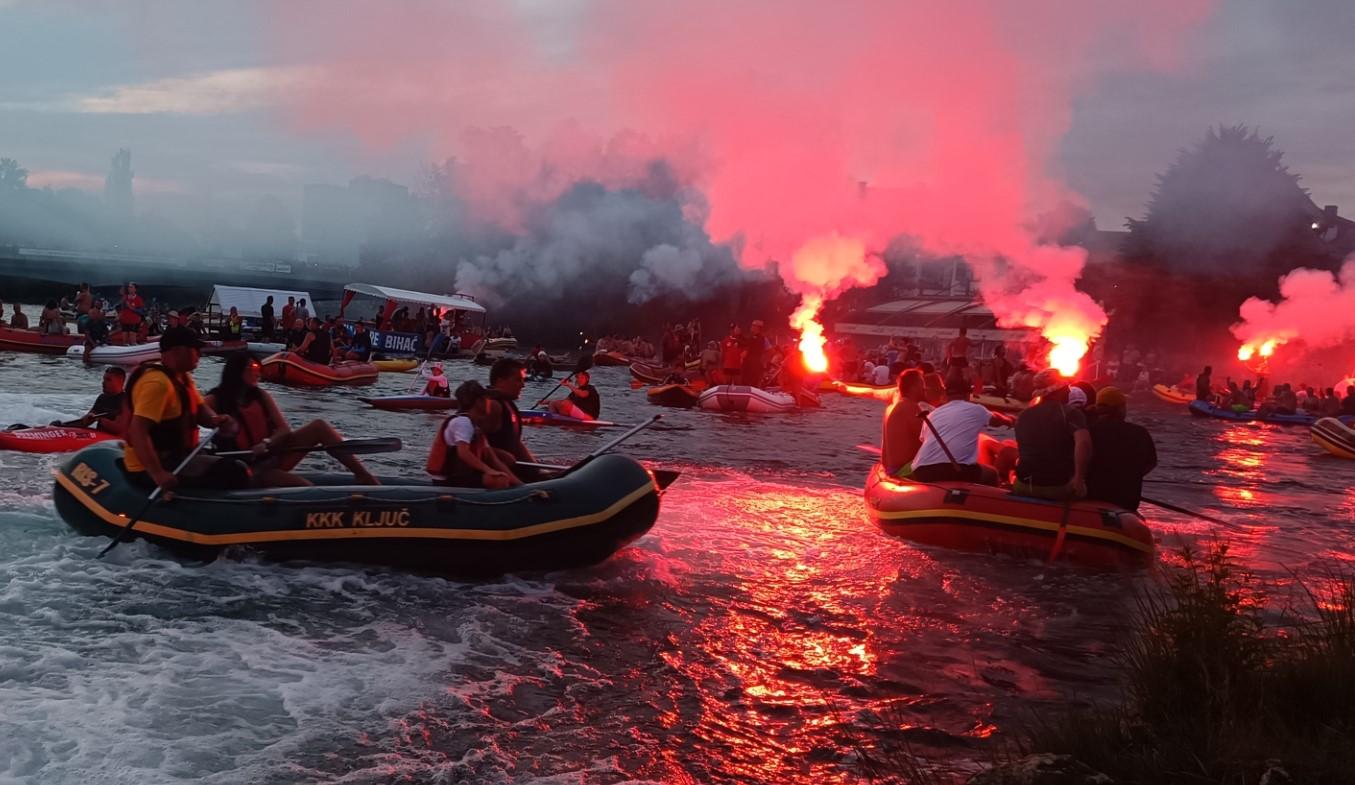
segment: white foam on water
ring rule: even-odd
[[[494,630],[518,631],[522,616],[561,620],[575,601],[529,581],[513,580],[479,586],[349,567],[288,566],[230,557],[205,565],[177,561],[144,542],[125,543],[102,560],[94,558],[106,539],[76,537],[52,516],[45,501],[28,496],[0,514],[0,687],[0,783],[96,782],[100,783],[385,782],[393,770],[446,771],[446,758],[400,742],[410,715],[431,700],[444,722],[453,722],[460,699],[447,693],[447,675],[472,662],[526,670],[558,667],[524,647],[499,640]],[[503,773],[514,763],[485,743],[478,753],[492,757],[474,768]]]

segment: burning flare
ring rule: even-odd
[[[1258,354],[1262,360],[1270,358],[1279,344],[1284,342],[1280,340],[1271,338],[1264,341],[1258,345],[1252,342],[1244,343],[1239,349],[1237,355],[1238,359],[1244,363],[1250,361]]]
[[[1088,349],[1088,341],[1086,337],[1068,336],[1059,336],[1051,339],[1054,344],[1049,353],[1048,360],[1050,365],[1066,378],[1072,378],[1076,376],[1079,370],[1080,360],[1086,353]]]
[[[822,326],[816,318],[824,300],[818,296],[810,295],[804,297],[800,305],[790,317],[789,322],[793,328],[800,331],[799,349],[806,369],[813,373],[825,373],[828,369],[828,360],[824,351],[825,339]]]

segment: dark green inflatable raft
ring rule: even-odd
[[[484,576],[522,570],[549,570],[598,564],[648,531],[658,517],[660,490],[652,474],[638,462],[619,454],[601,455],[568,475],[506,490],[462,489],[398,479],[381,486],[348,485],[348,475],[305,475],[318,485],[311,487],[220,491],[182,490],[168,502],[157,502],[134,528],[134,535],[194,557],[209,557],[228,545],[249,546],[272,558],[369,563],[448,574]],[[121,467],[121,448],[114,443],[87,447],[66,461],[55,474],[54,501],[61,518],[81,534],[113,537],[145,504],[146,491],[128,483]]]

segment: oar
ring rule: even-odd
[[[396,452],[402,449],[402,442],[397,437],[384,438],[356,439],[342,441],[332,445],[318,445],[287,447],[269,451],[269,454],[318,451],[341,452],[357,455],[361,455]],[[242,457],[252,455],[253,450],[235,450],[215,453],[220,457]]]
[[[1160,507],[1164,509],[1200,519],[1209,522],[1226,526],[1231,526],[1231,523],[1222,519],[1182,507],[1144,496],[1140,496],[1141,501]]]
[[[665,490],[681,475],[681,471],[654,468],[649,469],[661,490]],[[539,471],[560,472],[566,472],[570,467],[565,465],[517,461],[515,465],[534,469]]]
[[[540,406],[548,399],[568,381],[578,374],[590,370],[593,364],[593,354],[585,354],[580,356],[573,371],[553,388],[530,408],[535,409]]]
[[[97,558],[101,558],[129,536],[137,522],[148,512],[150,508],[161,495],[161,487],[157,486],[149,495],[146,502],[137,514],[121,529],[112,542],[99,552]],[[219,429],[214,427],[181,462],[170,474],[176,477],[207,444],[211,442]]]
[[[562,475],[566,475],[576,471],[599,456],[607,452],[646,428],[662,419],[663,414],[655,414],[649,419],[631,428],[592,452],[566,469]]]

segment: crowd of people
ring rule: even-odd
[[[882,435],[881,464],[892,477],[930,482],[957,481],[1009,486],[1018,494],[1051,500],[1096,499],[1137,511],[1142,493],[1142,480],[1157,463],[1155,447],[1147,429],[1127,421],[1128,398],[1115,386],[1092,391],[1085,383],[1069,384],[1056,370],[1045,369],[1034,375],[1036,402],[1014,419],[970,401],[973,385],[960,366],[951,365],[937,390],[938,373],[926,374],[919,368],[906,369],[898,377],[896,398],[885,413]],[[988,427],[1013,427],[1015,439],[1000,441],[982,432]]]
[[[1289,415],[1302,414],[1324,417],[1355,415],[1355,385],[1348,386],[1343,397],[1335,387],[1317,388],[1307,384],[1281,383],[1270,388],[1264,376],[1259,376],[1254,384],[1250,379],[1239,382],[1226,377],[1222,385],[1214,384],[1212,366],[1205,366],[1194,382],[1195,398],[1221,408],[1226,408],[1240,413],[1254,410],[1262,417],[1273,414]]]

